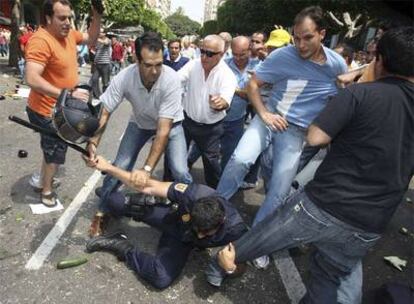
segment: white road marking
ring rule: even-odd
[[[272,255],[274,260],[275,265],[278,270],[288,296],[292,304],[297,304],[304,295],[306,293],[306,289],[303,283],[300,275],[296,267],[287,250],[283,250]]]
[[[91,176],[88,180],[83,188],[79,192],[59,219],[53,228],[46,237],[33,255],[30,259],[25,266],[26,269],[33,270],[37,270],[41,268],[44,262],[51,252],[59,240],[62,235],[65,231],[80,208],[85,201],[89,194],[92,190],[101,177],[101,173],[96,170]]]

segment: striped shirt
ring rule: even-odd
[[[103,43],[98,40],[96,47],[96,53],[94,61],[95,64],[110,64],[111,62],[112,48],[110,43],[106,44]]]

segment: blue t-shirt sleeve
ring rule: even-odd
[[[283,70],[289,61],[289,54],[291,51],[291,46],[281,48],[274,51],[257,67],[256,72],[256,77],[260,80],[266,83],[274,84],[282,78],[283,74]]]

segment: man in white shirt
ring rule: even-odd
[[[185,117],[183,124],[187,145],[192,139],[201,150],[204,169],[205,181],[210,187],[215,188],[221,175],[220,156],[220,139],[223,133],[223,120],[226,115],[226,109],[229,108],[230,104],[237,86],[237,81],[232,71],[222,59],[224,52],[224,42],[222,38],[217,35],[209,35],[203,40],[203,44],[200,50],[201,55],[200,59],[194,60],[186,65],[178,72],[184,86],[186,86],[186,93],[183,100],[184,113]]]
[[[134,167],[138,154],[147,141],[155,135],[148,157],[141,169],[134,171],[135,179],[141,186],[145,186],[151,175],[163,152],[166,151],[166,156],[169,160],[170,167],[174,180],[183,183],[192,183],[192,178],[188,171],[186,158],[187,154],[186,144],[183,129],[181,123],[183,119],[183,110],[181,104],[181,86],[175,71],[163,64],[163,44],[159,35],[150,31],[135,40],[137,65],[131,65],[123,70],[112,80],[110,85],[100,98],[103,105],[103,109],[100,122],[100,130],[89,142],[87,148],[90,156],[87,160],[88,167],[96,167],[96,149],[100,141],[103,132],[111,114],[120,105],[124,98],[132,105],[132,114],[126,130],[124,134],[115,160],[113,164],[125,170],[131,171]],[[110,194],[118,189],[121,184],[120,181],[108,175],[104,180],[102,188],[97,193],[100,198],[99,209],[91,225],[89,233],[91,237],[102,235],[109,210],[107,205]]]

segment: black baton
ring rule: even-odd
[[[19,124],[23,126],[31,129],[37,132],[44,134],[49,135],[64,142],[66,144],[71,148],[81,153],[86,156],[90,156],[87,150],[75,144],[66,141],[61,138],[55,131],[38,126],[22,119],[16,116],[10,115],[8,119]]]

